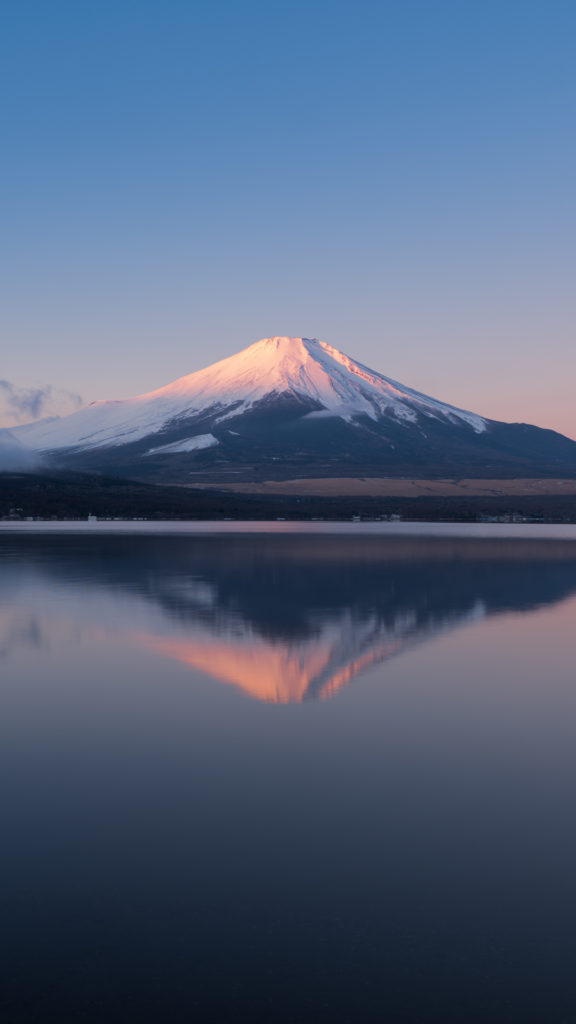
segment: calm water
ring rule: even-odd
[[[574,926],[576,907],[576,677],[576,530],[437,529],[375,527],[308,533],[279,524],[271,533],[151,530],[142,532],[0,530],[0,664],[2,1021],[11,1022],[209,1021],[339,1022],[530,1022],[553,1024],[576,1021]]]

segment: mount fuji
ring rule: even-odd
[[[260,340],[237,354],[146,394],[120,401],[99,401],[63,418],[47,420],[11,429],[20,444],[61,467],[96,471],[166,482],[232,482],[310,477],[460,476],[493,477],[576,475],[576,442],[555,432],[530,425],[496,422],[436,400],[367,368],[331,346],[316,339],[274,337]]]

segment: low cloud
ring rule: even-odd
[[[0,428],[0,472],[9,471],[23,471],[35,469],[43,462],[38,455],[20,443],[18,439],[13,436],[9,430]]]
[[[84,405],[83,400],[79,395],[53,387],[49,385],[41,387],[18,387],[9,381],[0,379],[0,427],[12,427],[47,417],[66,415],[76,411]]]

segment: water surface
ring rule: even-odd
[[[191,530],[107,525],[104,531],[37,527],[0,531],[0,605],[3,1003],[6,1020],[282,1021],[570,1021],[576,1018],[572,979],[576,836],[573,790],[576,773],[574,651],[576,600],[575,530],[328,528],[294,530],[289,526]]]

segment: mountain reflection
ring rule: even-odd
[[[434,539],[375,536],[304,535],[214,536],[30,536],[4,534],[0,539],[0,656],[8,657],[26,646],[49,650],[54,643],[81,642],[83,635],[113,635],[179,661],[265,702],[286,703],[327,698],[364,671],[458,625],[505,611],[525,612],[564,599],[576,591],[576,545],[568,541]]]
[[[372,665],[396,654],[417,638],[410,621],[397,623],[395,630],[379,622],[375,614],[364,620],[345,614],[332,621],[318,621],[309,639],[274,639],[258,636],[248,627],[240,638],[232,632],[215,637],[198,635],[192,640],[149,639],[150,646],[157,650],[238,687],[252,697],[268,702],[285,703],[331,696],[351,679]]]

